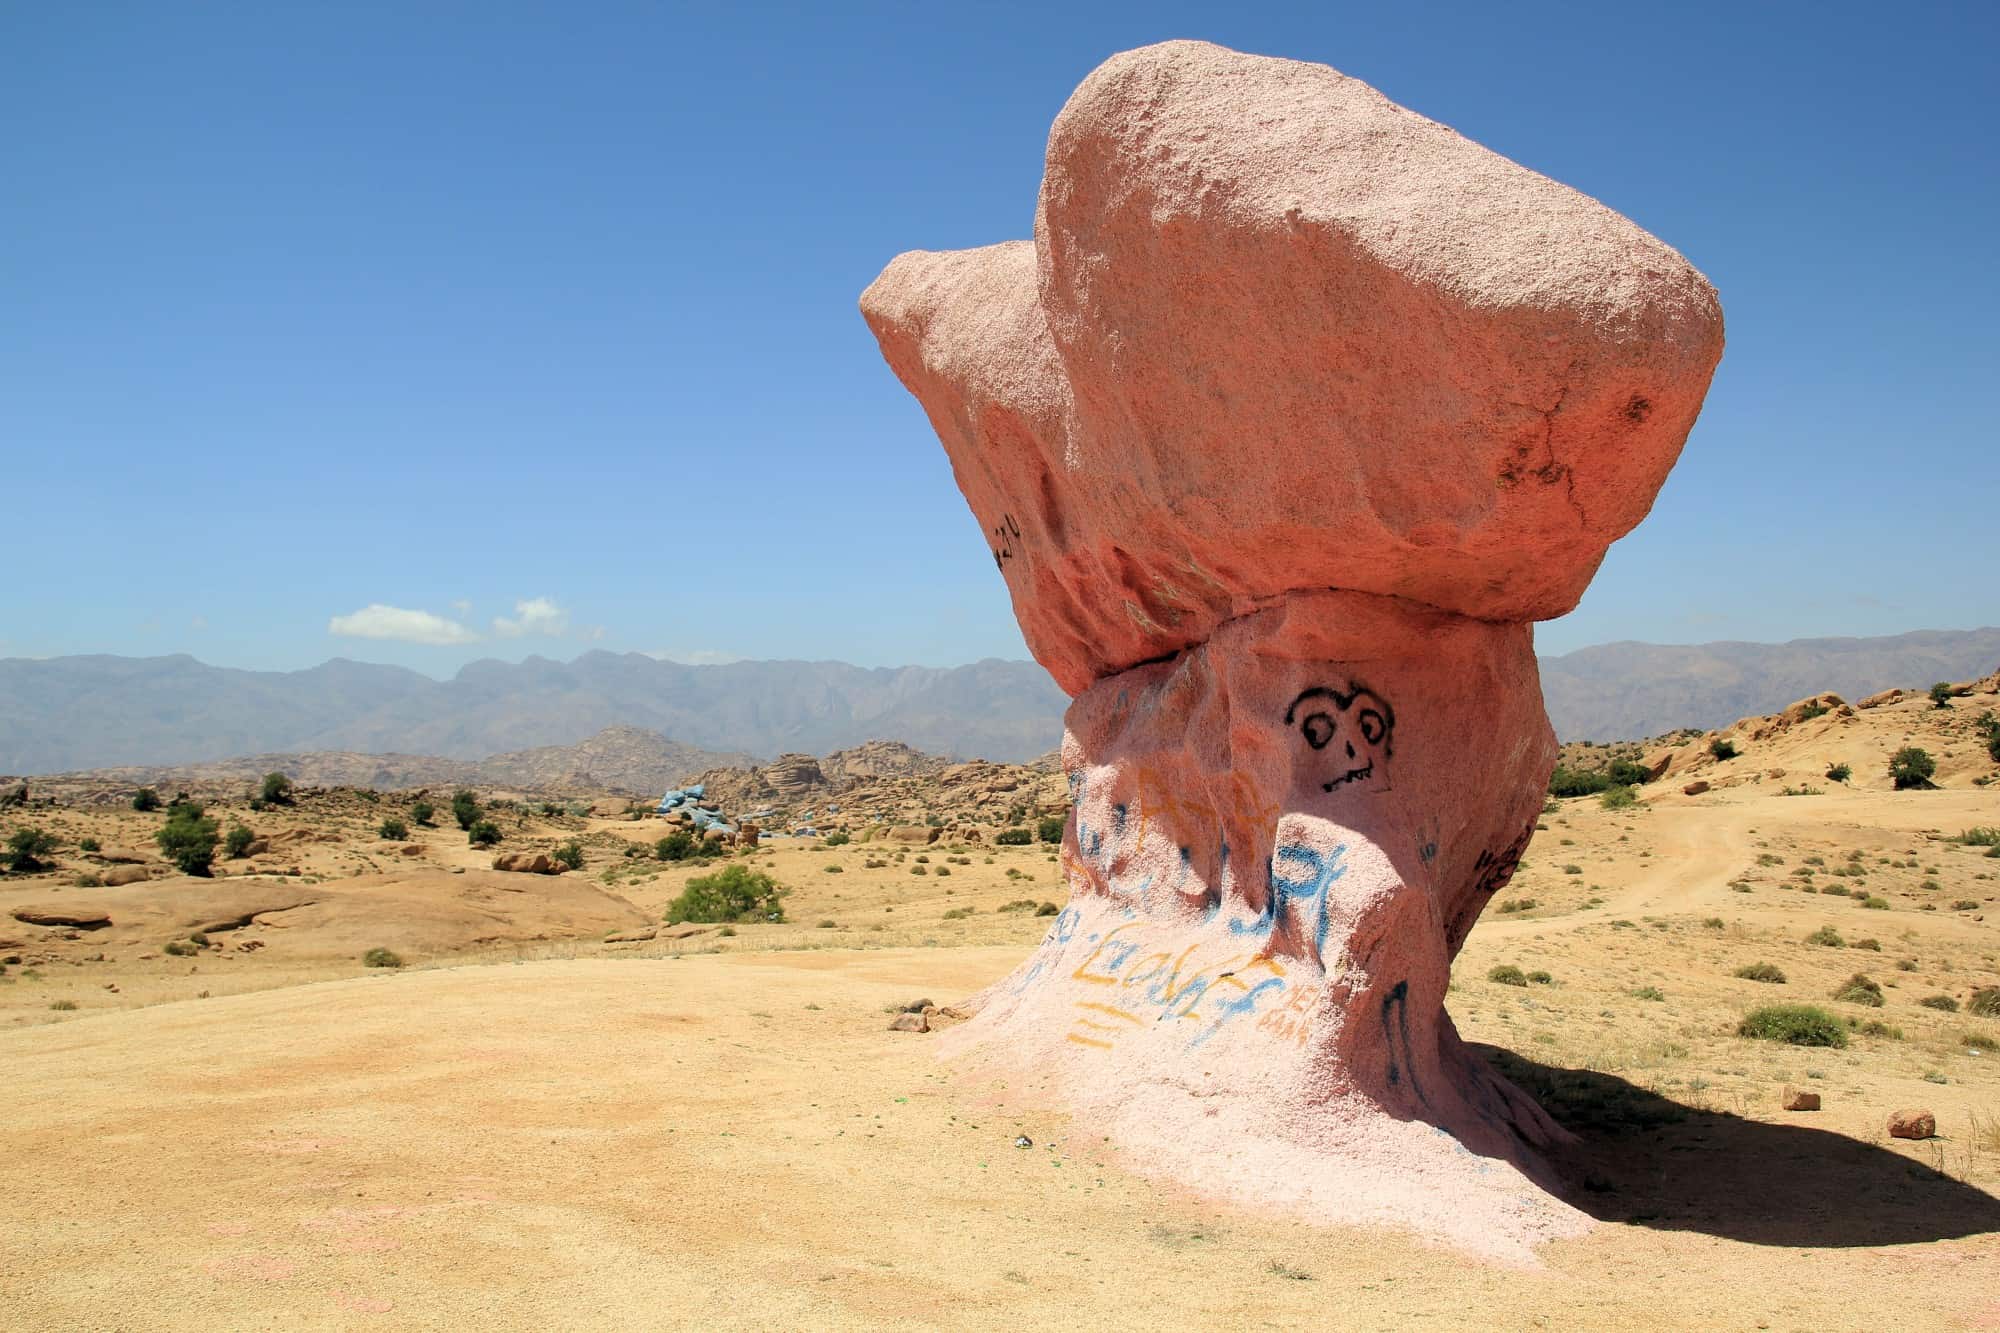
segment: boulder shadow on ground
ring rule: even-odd
[[[1970,1126],[1939,1126],[1957,1135],[1909,1145],[1915,1157],[1801,1123],[1774,1124],[1680,1103],[1609,1074],[1541,1065],[1505,1049],[1471,1043],[1495,1069],[1531,1095],[1581,1142],[1559,1153],[1559,1165],[1574,1184],[1569,1201],[1600,1220],[1667,1230],[1692,1231],[1754,1244],[1810,1248],[1868,1247],[1944,1240],[2000,1231],[2000,1199],[1949,1174],[1986,1155],[1965,1139]]]

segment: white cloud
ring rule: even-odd
[[[401,608],[376,603],[350,614],[333,616],[329,622],[329,632],[342,636],[436,645],[464,644],[478,641],[478,635],[460,623],[426,611]]]
[[[521,637],[529,635],[560,636],[568,631],[570,615],[550,599],[539,597],[515,602],[515,618],[496,617],[492,622],[495,633],[503,637]]]
[[[715,650],[691,650],[671,649],[654,651],[645,654],[656,659],[684,665],[725,665],[745,660],[741,655]]]

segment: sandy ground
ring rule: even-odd
[[[921,997],[949,1003],[1010,971],[1047,924],[1014,904],[1061,897],[1045,848],[782,846],[751,861],[791,887],[788,922],[674,940],[514,939],[432,952],[412,945],[404,971],[363,969],[355,951],[397,929],[382,857],[328,844],[386,905],[381,925],[321,933],[244,927],[190,958],[162,957],[158,942],[61,941],[0,977],[0,1112],[10,1173],[0,1204],[0,1323],[23,1328],[1033,1327],[1650,1328],[2000,1328],[2000,1021],[1919,1004],[2000,983],[2000,862],[1947,836],[2000,821],[2000,785],[1898,793],[1878,787],[1787,797],[1774,779],[1687,797],[1670,788],[1623,812],[1581,798],[1549,811],[1520,875],[1482,919],[1456,969],[1450,1007],[1464,1034],[1583,1137],[1567,1166],[1594,1231],[1545,1248],[1539,1270],[1498,1267],[1391,1232],[1323,1228],[1193,1197],[1110,1153],[1101,1135],[937,1061],[935,1036],[886,1032],[886,1008]],[[589,880],[656,919],[694,868],[618,854],[659,830],[609,820],[591,824]],[[1818,1003],[1858,1025],[1846,1050],[1790,1048],[1734,1035],[1747,1008],[1774,1001]],[[422,896],[469,858],[429,833],[424,867],[398,870]],[[1940,1137],[1916,1143],[1886,1137],[1886,1114],[1905,1105],[1933,1110]],[[1879,1008],[1829,998],[1857,970],[1884,987]],[[1782,1111],[1786,1083],[1822,1093],[1820,1113]],[[1487,980],[1505,962],[1551,977],[1527,988]],[[1756,961],[1782,969],[1783,985],[1733,976]],[[47,881],[0,889],[0,906],[48,891]],[[1806,943],[1828,925],[1843,947]]]

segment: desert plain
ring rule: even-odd
[[[1634,753],[1665,769],[1631,804],[1552,796],[1521,867],[1456,960],[1449,1008],[1462,1033],[1578,1136],[1561,1160],[1571,1200],[1597,1221],[1587,1235],[1499,1261],[1391,1229],[1328,1227],[1188,1193],[1023,1089],[979,1081],[938,1056],[941,1032],[891,1031],[891,1018],[928,1000],[934,1029],[1040,941],[1063,897],[1054,845],[1000,845],[944,780],[902,784],[906,826],[820,810],[817,836],[772,838],[709,861],[661,861],[649,803],[490,801],[505,852],[579,843],[584,866],[558,875],[504,873],[445,816],[395,842],[376,836],[414,793],[302,788],[290,804],[250,811],[247,791],[208,802],[211,814],[251,823],[269,847],[204,879],[164,873],[148,850],[162,814],[66,800],[7,813],[54,833],[62,848],[45,871],[0,877],[0,1043],[10,1075],[0,1093],[13,1180],[0,1199],[0,1295],[14,1327],[847,1327],[1158,1326],[1871,1328],[2000,1326],[2000,1019],[1970,1012],[1973,994],[2000,983],[2000,862],[1969,831],[2000,825],[2000,786],[1975,724],[2000,698],[1991,679],[1940,707],[1916,692],[1860,710],[1839,699],[1643,747],[1570,747],[1573,767]],[[687,880],[727,864],[750,865],[784,887],[783,922],[664,925]],[[1744,1013],[1769,1002],[1818,1004],[1847,1027],[1843,1048],[1795,1046],[1737,1035]],[[1026,822],[1061,803],[1061,777],[1043,766],[988,781]],[[1931,789],[1895,790],[1886,760],[1907,744],[1938,757]],[[146,862],[152,879],[103,888],[104,851]],[[1891,1138],[1888,1116],[1911,1107],[1935,1116],[1934,1137]],[[1832,999],[1857,972],[1877,983],[1880,1006]],[[1784,1110],[1788,1089],[1819,1093],[1819,1111]],[[1763,963],[1783,982],[1736,976]]]

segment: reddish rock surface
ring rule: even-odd
[[[1784,1110],[1797,1112],[1816,1111],[1821,1110],[1821,1097],[1819,1093],[1797,1089],[1787,1086],[1783,1092],[1782,1101]]]
[[[1887,1121],[1888,1133],[1893,1137],[1907,1139],[1925,1139],[1935,1136],[1936,1124],[1934,1114],[1928,1110],[1907,1108],[1892,1112]]]
[[[1529,623],[1571,609],[1610,543],[1643,518],[1695,419],[1723,342],[1713,289],[1679,255],[1620,216],[1329,69],[1177,41],[1116,56],[1084,81],[1053,125],[1033,242],[899,256],[861,298],[888,363],[928,411],[1007,586],[1031,650],[1073,697],[1062,751],[1073,806],[1061,858],[1073,897],[1036,954],[945,1041],[1066,1105],[1098,1114],[1136,1160],[1202,1188],[1343,1220],[1395,1220],[1493,1252],[1580,1230],[1583,1216],[1527,1186],[1563,1130],[1462,1046],[1442,1008],[1451,959],[1487,901],[1507,883],[1534,824],[1557,748],[1542,708]]]

